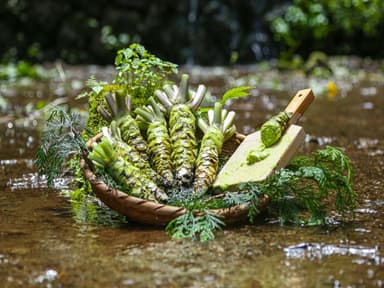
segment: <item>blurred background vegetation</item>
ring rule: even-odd
[[[33,1],[29,0],[3,0],[0,4],[0,59],[3,63],[16,62],[22,60],[32,63],[51,62],[60,59],[66,63],[75,64],[91,63],[98,64],[112,64],[117,50],[139,41],[150,51],[161,58],[180,64],[222,65],[254,63],[269,58],[293,59],[296,54],[305,59],[314,51],[321,51],[329,55],[339,54],[378,57],[384,57],[384,0],[327,0],[317,1],[297,0],[293,1],[279,0],[191,0],[177,1],[165,0],[159,1],[99,0],[95,1],[75,0],[58,1],[48,0]]]

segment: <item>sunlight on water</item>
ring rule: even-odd
[[[321,146],[325,145],[329,145],[336,140],[335,139],[334,137],[327,137],[323,136],[321,137],[308,134],[307,134],[305,138],[305,142],[308,143],[310,142],[315,143]]]
[[[368,260],[372,260],[375,265],[380,265],[384,263],[384,258],[380,256],[379,247],[352,246],[354,245],[337,245],[314,243],[299,243],[301,244],[294,245],[284,248],[284,252],[288,258],[311,259],[321,259],[327,256],[335,255],[346,256],[358,256]]]
[[[18,165],[23,164],[30,168],[32,168],[34,161],[33,159],[3,159],[5,160],[0,160],[0,164],[1,166],[14,165]]]
[[[52,269],[49,269],[45,271],[45,272],[34,279],[34,282],[38,283],[42,284],[40,283],[48,282],[48,283],[53,281],[58,275],[57,271],[56,271]]]
[[[10,190],[25,189],[29,189],[48,188],[47,183],[47,177],[45,176],[39,176],[38,173],[26,173],[21,176],[22,177],[8,179],[10,180],[5,184],[12,189]],[[58,178],[54,180],[52,189],[53,188],[58,189],[69,189],[71,184],[73,180],[72,178]]]

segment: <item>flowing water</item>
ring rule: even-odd
[[[343,147],[351,159],[355,170],[354,187],[360,197],[355,219],[344,223],[335,222],[326,227],[283,227],[275,220],[261,214],[255,225],[242,225],[231,227],[217,233],[214,241],[203,243],[190,240],[180,241],[170,240],[163,228],[144,226],[124,222],[115,213],[92,211],[87,214],[97,214],[97,221],[84,221],[89,215],[79,216],[67,198],[59,192],[69,187],[68,178],[59,179],[55,184],[57,188],[47,194],[45,179],[37,176],[33,163],[34,155],[39,144],[38,121],[29,115],[28,102],[36,103],[37,99],[51,100],[58,96],[73,99],[74,87],[56,85],[52,96],[45,87],[24,88],[4,95],[9,102],[8,111],[1,113],[0,124],[0,287],[384,287],[384,253],[381,248],[384,243],[384,204],[383,187],[384,149],[384,80],[378,73],[358,78],[351,76],[338,83],[339,94],[320,93],[301,121],[308,135],[300,154],[307,154],[328,144]],[[230,107],[238,112],[237,128],[244,133],[250,133],[267,118],[283,108],[297,89],[316,86],[302,75],[287,74],[275,76],[280,81],[271,80],[261,84],[250,98],[234,101]],[[222,93],[227,86],[253,82],[248,75],[252,68],[241,70],[190,70],[193,79],[207,83],[214,93]],[[89,70],[81,69],[72,75],[74,80],[87,78]],[[204,74],[213,75],[209,80]]]

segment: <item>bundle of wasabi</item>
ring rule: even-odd
[[[196,161],[196,167],[194,185],[194,192],[205,193],[214,181],[218,171],[219,157],[224,142],[233,136],[236,131],[234,124],[235,113],[232,111],[228,112],[224,109],[222,109],[222,104],[218,102],[214,104],[214,109],[208,111],[208,124],[204,119],[200,118],[198,120],[198,126],[203,131],[204,135],[202,139],[198,157]]]
[[[103,137],[100,143],[94,145],[92,151],[89,153],[88,158],[93,161],[94,164],[105,171],[115,180],[117,184],[122,186],[127,192],[130,195],[148,200],[163,202],[169,198],[164,191],[160,188],[150,179],[141,173],[141,170],[118,155],[116,151],[114,151],[113,147],[106,137]]]
[[[122,90],[119,90],[114,93],[110,93],[106,94],[105,99],[108,105],[110,111],[108,111],[101,106],[98,107],[98,111],[106,120],[110,121],[116,121],[116,125],[120,130],[121,137],[123,141],[138,151],[143,159],[148,160],[148,147],[147,143],[143,137],[142,137],[140,129],[137,123],[131,114],[132,110],[131,97]]]
[[[129,162],[141,170],[142,173],[150,179],[154,179],[156,181],[160,181],[161,177],[152,169],[148,161],[142,158],[139,152],[131,146],[126,143],[122,140],[120,130],[117,125],[116,121],[112,121],[109,127],[102,127],[103,136],[106,137],[113,146],[114,149],[120,157],[122,157]]]
[[[152,97],[149,100],[150,106],[135,109],[137,116],[137,120],[141,127],[147,130],[147,139],[152,162],[155,170],[162,177],[164,186],[172,186],[174,181],[171,154],[171,143],[166,120],[158,105]]]
[[[193,178],[196,158],[197,154],[197,143],[195,134],[196,130],[196,120],[195,113],[203,100],[207,89],[204,85],[199,85],[196,92],[189,92],[189,75],[183,74],[181,78],[180,87],[167,85],[163,86],[163,91],[159,90],[156,90],[155,94],[166,109],[169,114],[169,121],[172,150],[172,162],[174,166],[175,174],[175,179],[178,185],[182,185],[187,186],[191,184]]]

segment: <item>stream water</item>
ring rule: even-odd
[[[29,102],[36,103],[39,99],[50,100],[54,99],[46,87],[24,88],[4,95],[10,102],[9,110],[0,114],[0,287],[384,287],[384,232],[384,198],[383,194],[384,142],[384,82],[379,73],[357,79],[347,77],[344,82],[339,82],[339,95],[320,94],[300,122],[309,135],[299,153],[307,154],[328,144],[342,147],[352,160],[355,172],[354,187],[359,196],[359,203],[354,220],[343,223],[332,223],[326,227],[283,227],[274,219],[261,214],[255,225],[242,225],[231,227],[217,233],[214,241],[203,243],[191,240],[179,241],[171,240],[162,228],[145,226],[122,222],[112,213],[106,212],[99,224],[77,219],[67,197],[61,195],[60,190],[68,187],[67,179],[56,182],[56,189],[47,194],[45,179],[37,176],[33,163],[34,155],[39,144],[38,121],[28,116],[25,110]],[[244,133],[253,132],[262,121],[283,108],[295,91],[313,84],[300,75],[291,74],[281,76],[281,82],[273,84],[273,88],[265,84],[253,92],[251,97],[233,102],[231,106],[238,113],[237,128]],[[207,83],[214,92],[222,92],[225,87],[243,81],[251,83],[251,78],[247,78],[251,68],[244,71],[191,71],[193,80]],[[76,68],[72,78],[82,80],[88,76],[89,68]],[[73,89],[67,87],[52,93],[62,97],[73,98]],[[204,79],[204,73],[215,76]]]

